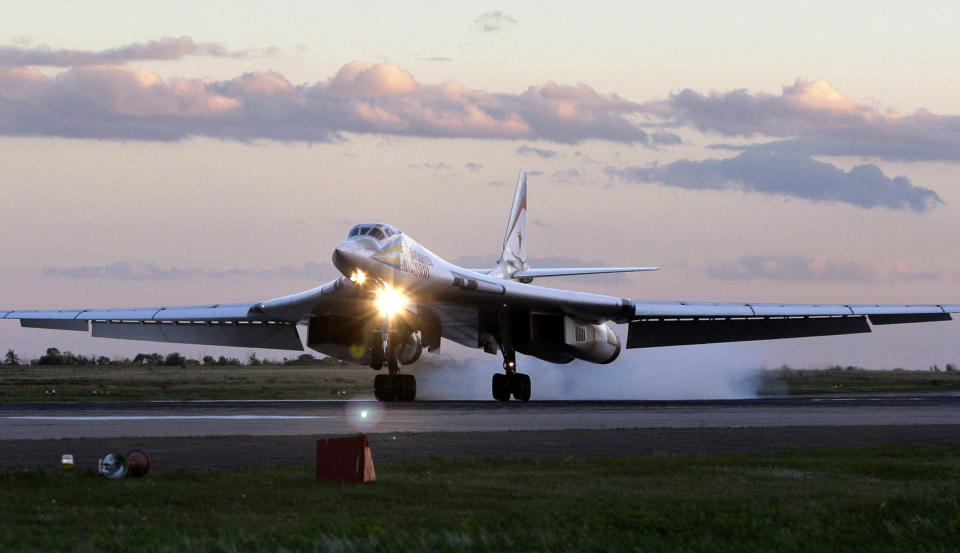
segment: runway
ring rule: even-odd
[[[789,397],[740,400],[683,401],[511,402],[421,402],[384,404],[373,401],[280,401],[53,403],[7,404],[0,406],[0,440],[40,440],[70,438],[241,436],[294,436],[375,433],[477,432],[580,429],[589,430],[616,429],[904,426],[946,425],[960,423],[960,394],[915,394],[842,397]]]

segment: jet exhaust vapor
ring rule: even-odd
[[[657,270],[657,267],[588,268],[531,268],[527,262],[527,175],[521,170],[498,262],[492,269],[468,269],[449,263],[388,223],[356,224],[331,256],[342,276],[312,290],[260,302],[173,307],[31,311],[27,310],[0,311],[0,319],[18,319],[24,327],[92,332],[93,337],[292,350],[305,348],[296,327],[307,326],[305,346],[330,356],[385,372],[375,377],[374,394],[382,401],[411,401],[418,395],[415,377],[403,371],[427,353],[438,351],[444,339],[502,357],[502,372],[494,373],[489,389],[496,401],[529,400],[533,389],[529,375],[518,370],[517,353],[554,365],[574,364],[538,371],[559,395],[574,394],[561,384],[584,363],[613,364],[623,348],[647,348],[872,332],[871,325],[944,321],[960,310],[959,304],[899,305],[719,303],[639,300],[533,286],[536,278]],[[626,339],[623,343],[611,324],[627,324]],[[541,383],[536,389],[551,395]]]

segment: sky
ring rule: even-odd
[[[960,7],[936,2],[801,3],[744,2],[740,4],[602,2],[585,12],[582,3],[485,3],[367,2],[337,6],[313,2],[77,2],[6,3],[0,41],[0,308],[96,308],[263,300],[304,290],[336,277],[329,255],[355,222],[376,220],[394,224],[436,253],[469,266],[494,264],[518,171],[529,170],[529,249],[532,265],[659,265],[657,273],[561,279],[543,284],[640,299],[852,303],[960,303],[960,188],[960,108],[957,104],[959,46],[952,26]],[[702,366],[718,359],[753,366],[856,364],[873,368],[923,368],[958,361],[957,322],[882,328],[870,335],[625,352],[632,364]],[[36,358],[47,347],[128,357],[145,350],[246,357],[244,350],[98,340],[69,333],[27,329],[0,323],[0,348]]]

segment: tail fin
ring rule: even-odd
[[[507,226],[501,254],[496,267],[489,274],[501,278],[509,279],[517,272],[528,268],[526,261],[526,224],[527,202],[527,173],[521,169],[519,176],[514,198]]]

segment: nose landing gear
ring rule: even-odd
[[[370,359],[370,366],[375,370],[381,370],[386,363],[388,374],[378,374],[374,381],[374,393],[377,401],[413,401],[416,396],[416,381],[414,375],[404,374],[399,374],[400,366],[398,358],[403,342],[397,330],[382,330],[375,331],[373,336]]]
[[[531,382],[530,377],[526,374],[516,372],[516,365],[515,350],[504,348],[503,374],[499,373],[493,375],[492,380],[492,394],[495,400],[500,401],[509,401],[512,394],[516,400],[523,401],[529,401],[531,394]]]

